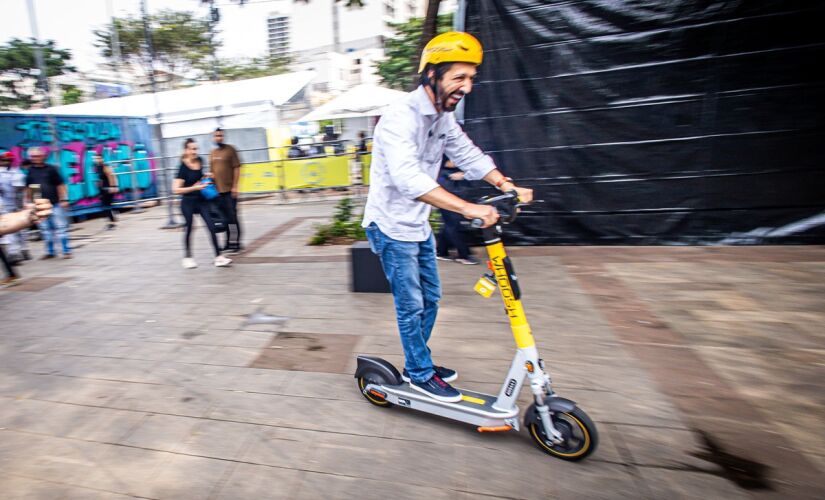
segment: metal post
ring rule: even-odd
[[[173,208],[173,194],[171,190],[171,184],[172,180],[169,175],[169,170],[166,164],[167,156],[164,143],[162,129],[162,116],[157,96],[157,87],[154,74],[154,51],[148,18],[146,0],[141,0],[141,10],[144,32],[149,58],[149,77],[155,108],[155,119],[158,123],[157,128],[157,138],[160,150],[162,162],[162,172],[164,172],[164,182],[167,195],[167,201],[168,221],[161,229],[179,228],[182,224],[175,219]]]
[[[121,56],[119,44],[119,36],[116,21],[113,10],[112,0],[107,0],[106,5],[108,15],[112,20],[112,29],[110,42],[112,49],[112,57],[114,61],[113,68],[116,75],[120,75],[120,62]],[[139,186],[134,164],[134,155],[130,154],[129,162],[128,162],[131,172],[130,176],[132,181],[132,191],[133,213],[140,213],[144,211],[140,206]],[[128,121],[123,114],[121,117],[121,125],[127,142],[131,142],[130,138]],[[122,97],[120,88],[118,88],[117,94],[118,100]],[[118,78],[117,85],[122,86],[123,82]]]
[[[34,5],[34,0],[27,0],[28,12],[29,14],[30,26],[35,44],[34,48],[36,63],[38,67],[39,71],[38,79],[41,89],[44,93],[46,107],[52,107],[47,70],[44,60],[42,49],[40,43],[39,34]]]
[[[214,4],[214,0],[209,0],[209,9],[210,11],[208,23],[209,31],[209,45],[212,57],[212,72],[211,79],[215,85],[216,95],[216,104],[215,108],[217,113],[217,121],[218,127],[223,127],[222,112],[222,106],[220,102],[219,88],[217,86],[220,80],[219,73],[219,64],[215,42],[215,28],[220,20],[220,11]]]
[[[39,72],[38,81],[45,98],[45,107],[48,108],[52,105],[47,69],[44,59],[39,37],[39,33],[34,5],[34,0],[27,0],[28,14],[29,12],[30,27],[34,41],[34,49],[36,62]],[[51,129],[51,146],[49,152],[49,156],[56,154],[52,158],[59,163],[59,157],[58,136],[57,132],[56,119],[53,114],[47,114],[45,119],[49,122]]]
[[[338,5],[338,0],[332,0],[332,11],[333,33],[333,51],[337,53],[341,53],[340,40],[339,14]]]
[[[459,0],[456,12],[453,19],[453,27],[455,31],[463,32],[465,29],[467,6],[466,0]],[[463,98],[459,103],[454,113],[456,119],[460,124],[464,125],[464,119],[465,101]]]

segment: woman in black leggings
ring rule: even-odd
[[[197,153],[198,149],[196,142],[190,138],[184,142],[184,151],[178,173],[173,182],[173,193],[181,195],[181,210],[185,219],[185,234],[184,238],[185,250],[185,256],[182,262],[183,267],[187,269],[197,268],[197,263],[192,257],[190,241],[195,213],[199,213],[208,229],[215,254],[214,265],[218,267],[224,267],[230,265],[232,260],[220,254],[220,250],[217,239],[214,225],[210,215],[207,201],[200,193],[207,185],[200,181],[212,176],[203,172],[203,162]]]

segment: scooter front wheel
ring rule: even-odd
[[[386,382],[379,379],[382,378],[374,374],[370,373],[356,379],[360,391],[365,398],[371,403],[378,406],[385,407],[391,406],[391,403],[382,398],[372,394],[364,389],[370,384],[382,384]]]
[[[540,419],[535,420],[527,424],[528,431],[533,441],[541,450],[550,455],[564,460],[573,461],[582,460],[594,451],[598,444],[598,435],[595,425],[586,413],[576,406],[571,412],[556,412],[551,415],[552,422],[556,429],[561,433],[563,441],[557,444],[552,441],[545,432]],[[532,405],[528,411],[535,411]]]

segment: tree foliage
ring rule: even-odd
[[[193,12],[163,10],[155,14],[149,15],[148,19],[155,56],[155,70],[164,70],[174,75],[184,76],[201,67],[210,56],[209,19],[196,17]],[[95,40],[94,45],[100,49],[101,55],[111,62],[115,64],[115,51],[112,45],[114,29],[117,31],[120,53],[123,62],[142,68],[145,74],[149,73],[152,67],[144,32],[143,20],[140,16],[117,18],[103,29],[94,31]],[[220,45],[216,39],[215,49]]]
[[[411,75],[417,74],[418,49],[424,24],[424,18],[413,18],[406,22],[391,24],[396,36],[386,40],[384,45],[385,53],[385,59],[376,65],[378,73],[384,86],[401,90],[409,89]],[[452,14],[444,14],[437,17],[437,33],[442,33],[452,29]]]
[[[289,72],[289,59],[285,58],[276,58],[260,57],[249,60],[244,60],[222,59],[218,61],[218,73],[220,80],[231,81],[262,77],[276,75]],[[205,73],[212,72],[211,61],[203,67]]]
[[[83,101],[83,92],[79,88],[74,85],[69,84],[67,85],[61,85],[61,105],[75,104]]]
[[[40,73],[36,62],[35,49],[37,45],[33,39],[28,41],[15,38],[0,46],[0,109],[11,109],[15,108],[28,109],[43,100],[43,92],[37,92],[34,85]],[[43,54],[44,63],[47,77],[51,77],[74,71],[74,67],[70,65],[71,55],[69,50],[59,49],[53,40],[49,40],[40,44]]]

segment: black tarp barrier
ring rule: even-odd
[[[825,1],[740,1],[730,2],[467,0],[466,30],[478,36],[486,51],[473,94],[466,99],[465,130],[513,179],[536,190],[537,203],[507,230],[510,240],[518,243],[599,244],[825,243],[825,136],[823,132],[823,78],[814,69],[825,61]]]

